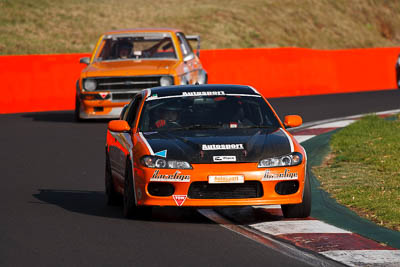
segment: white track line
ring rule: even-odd
[[[300,143],[301,143],[314,137],[316,136],[314,135],[294,135],[296,134],[293,135],[296,140]]]
[[[279,221],[265,222],[253,224],[248,225],[248,226],[260,231],[266,233],[273,235],[291,234],[300,233],[352,233],[347,231],[320,221],[316,220],[297,220],[295,221]]]
[[[289,257],[304,263],[311,263],[315,266],[327,267],[334,266],[339,266],[338,263],[316,253],[311,253],[299,249],[295,246],[286,242],[282,242],[268,235],[259,232],[255,230],[245,226],[241,225],[236,225],[220,215],[212,209],[198,209],[199,213],[223,227],[234,232],[259,243],[268,247],[269,248]]]
[[[355,122],[355,120],[345,120],[341,121],[338,121],[326,123],[321,124],[313,126],[307,129],[325,128],[340,128],[345,127]]]
[[[343,263],[350,266],[383,266],[387,267],[396,266],[396,267],[400,266],[400,250],[331,250],[320,253],[330,258]]]

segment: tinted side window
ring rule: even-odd
[[[138,94],[133,100],[128,108],[127,112],[126,113],[126,117],[125,119],[132,128],[133,125],[135,120],[142,98],[141,94]]]
[[[118,119],[122,120],[125,120],[127,112],[129,105],[130,104],[128,104],[124,106],[120,114],[120,118]]]
[[[129,104],[126,105],[126,109],[125,106],[121,112],[120,117],[121,120],[125,120],[126,122],[128,114],[130,109],[131,109],[133,103],[133,99]]]

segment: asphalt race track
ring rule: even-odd
[[[73,122],[73,111],[68,111],[0,115],[1,130],[0,135],[1,174],[0,215],[0,266],[189,266],[313,266],[285,256],[265,246],[225,229],[203,217],[194,209],[154,208],[152,220],[127,220],[123,218],[121,208],[106,206],[104,196],[104,153],[106,121],[77,123]],[[303,116],[304,122],[308,122],[364,113],[375,112],[400,108],[400,91],[395,90],[373,92],[292,98],[270,99],[271,103],[281,117],[288,114],[299,114]]]

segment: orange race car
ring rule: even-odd
[[[199,36],[185,36],[181,31],[174,29],[128,29],[108,32],[101,36],[90,58],[81,58],[80,62],[89,65],[81,72],[80,79],[76,82],[75,120],[94,118],[117,118],[125,104],[129,103],[133,95],[143,89],[158,86],[193,84],[207,84],[207,74],[203,68],[199,58],[200,40]],[[194,53],[188,40],[197,40],[197,54]]]
[[[306,174],[306,152],[284,127],[297,127],[303,122],[299,115],[287,115],[283,124],[265,98],[251,87],[236,85],[188,85],[180,86],[158,87],[144,90],[136,95],[130,103],[122,111],[120,119],[109,121],[107,133],[105,179],[107,202],[114,205],[123,199],[123,210],[126,217],[148,211],[153,206],[216,206],[281,204],[284,217],[306,217],[310,215],[311,203],[310,181]]]

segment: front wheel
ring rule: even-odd
[[[311,210],[311,186],[309,177],[308,174],[305,178],[305,183],[304,188],[303,199],[302,203],[296,204],[291,204],[281,205],[283,216],[286,218],[305,218],[309,216],[310,216]]]
[[[80,122],[83,120],[80,117],[80,106],[81,104],[79,98],[78,100],[78,96],[76,96],[75,101],[74,119],[76,122]]]
[[[105,183],[106,199],[106,203],[109,205],[115,206],[116,205],[120,205],[122,201],[121,200],[121,195],[116,192],[115,190],[113,181],[112,176],[110,163],[109,158],[107,153],[106,152],[106,157],[105,176]]]
[[[125,173],[124,189],[123,202],[123,214],[125,218],[140,218],[147,217],[151,216],[152,208],[147,206],[143,207],[138,207],[136,204],[135,195],[133,187],[133,182],[132,169],[130,161],[128,159],[128,161]]]

